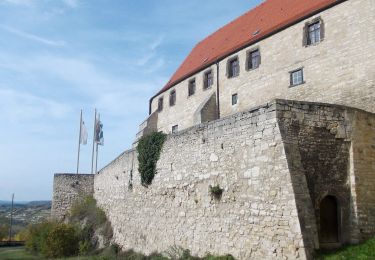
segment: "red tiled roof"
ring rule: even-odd
[[[176,84],[197,72],[238,50],[244,47],[252,44],[274,33],[295,23],[302,19],[342,1],[343,0],[266,0],[261,4],[218,30],[197,44],[181,65],[173,75],[167,84],[159,91],[157,95],[167,90]]]

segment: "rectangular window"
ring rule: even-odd
[[[232,97],[232,105],[236,105],[238,101],[238,95],[237,94],[233,94]]]
[[[321,40],[321,22],[320,21],[313,23],[309,25],[308,26],[307,31],[308,29],[308,45],[311,45],[319,43]]]
[[[158,110],[160,113],[163,109],[163,97],[160,97],[158,100]]]
[[[188,86],[188,96],[194,95],[196,88],[196,83],[195,79],[193,79],[189,81]]]
[[[299,85],[304,83],[303,71],[302,67],[301,69],[296,70],[290,73],[290,85],[293,86]]]
[[[170,106],[174,106],[176,102],[176,91],[174,90],[173,89],[170,93],[169,102]]]
[[[259,67],[261,63],[261,57],[259,49],[249,52],[248,57],[248,70],[255,69]]]
[[[204,89],[207,89],[213,85],[213,74],[211,70],[204,73],[204,83],[203,85]]]
[[[238,58],[235,58],[228,61],[228,77],[230,78],[235,77],[239,75],[239,62]]]
[[[177,133],[178,129],[178,125],[174,125],[173,127],[172,125],[172,133],[174,133],[172,134]]]

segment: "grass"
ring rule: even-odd
[[[4,248],[0,248],[0,259],[3,260],[36,260],[41,258],[37,256],[34,256],[25,251],[26,250],[22,247],[2,247]]]
[[[113,247],[108,247],[99,253],[99,255],[87,256],[81,256],[65,258],[60,258],[55,260],[168,260],[172,258],[165,257],[160,254],[153,253],[149,256],[145,256],[132,250],[120,253],[117,257]],[[26,251],[27,250],[23,247],[10,248],[0,247],[0,259],[3,260],[48,260],[40,256],[36,256]],[[234,257],[224,256],[219,257],[208,255],[204,258],[200,258],[191,256],[188,250],[185,250],[183,255],[179,256],[178,259],[189,260],[234,260]],[[176,256],[171,259],[177,259]]]
[[[346,247],[337,251],[331,252],[327,252],[325,253],[323,252],[318,255],[317,259],[322,260],[371,260],[375,259],[375,238],[373,238],[359,245],[349,246]]]

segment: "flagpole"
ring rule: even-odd
[[[95,144],[96,128],[96,117],[97,111],[95,107],[94,122],[94,131],[92,147],[92,161],[91,170],[91,174],[93,174],[94,160],[94,156]]]
[[[77,169],[76,174],[80,173],[79,172],[79,168],[80,152],[81,137],[82,125],[82,110],[81,108],[80,117],[80,122],[79,133],[78,148],[77,163]]]
[[[98,142],[96,145],[96,160],[95,173],[97,173],[97,169],[98,157]]]
[[[99,142],[98,144],[99,140],[98,139],[98,142],[96,144],[96,156],[95,171],[95,175],[97,173],[97,169],[98,155],[98,148]],[[98,121],[100,125],[100,112],[98,115]]]
[[[14,192],[12,195],[12,202],[11,206],[10,221],[9,236],[9,242],[11,242],[12,238],[12,233],[13,217],[13,210],[14,196]]]

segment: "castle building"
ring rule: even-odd
[[[55,174],[53,194],[52,217],[63,220],[75,199],[84,194],[92,194],[105,212],[113,227],[113,241],[125,249],[133,249],[144,253],[163,252],[174,246],[190,249],[193,255],[218,254],[231,254],[238,259],[312,259],[317,249],[334,248],[347,244],[355,244],[375,236],[375,0],[265,0],[263,3],[220,29],[196,45],[166,85],[149,100],[150,116],[141,124],[137,139],[153,131],[162,131],[168,134],[156,166],[157,173],[148,188],[141,185],[136,149],[126,150],[95,175]],[[219,187],[222,193],[219,199],[212,196],[211,187]]]
[[[141,127],[140,136],[145,128],[169,133],[180,130],[205,122],[228,116],[246,109],[260,105],[276,98],[329,103],[345,105],[375,112],[375,75],[374,71],[375,55],[374,43],[375,20],[371,12],[375,3],[367,1],[314,0],[266,0],[261,4],[218,30],[197,44],[168,82],[150,101],[150,116]]]

